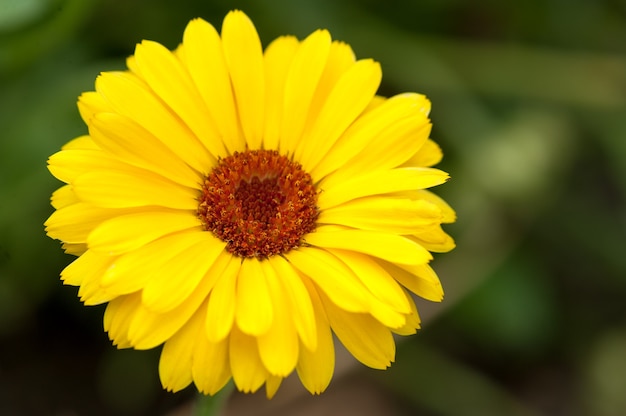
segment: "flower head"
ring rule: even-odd
[[[265,384],[268,396],[273,396],[283,379],[296,370],[304,386],[313,394],[324,391],[335,369],[332,332],[357,359],[369,367],[384,369],[394,360],[395,346],[392,334],[414,334],[420,323],[411,292],[434,302],[443,298],[440,282],[428,264],[434,252],[448,251],[455,245],[440,224],[454,221],[454,211],[441,199],[425,189],[446,182],[448,174],[430,167],[441,159],[441,149],[430,139],[429,101],[421,94],[407,93],[386,99],[375,95],[382,77],[379,64],[369,59],[356,60],[350,46],[332,39],[327,31],[318,30],[302,41],[290,36],[280,37],[263,50],[254,26],[245,14],[236,10],[226,15],[220,35],[207,21],[196,19],[187,24],[182,43],[174,52],[151,40],[138,44],[126,71],[102,73],[96,80],[96,91],[82,94],[77,105],[90,134],[76,138],[48,159],[50,172],[65,184],[51,196],[55,211],[45,223],[48,236],[62,241],[66,252],[79,256],[60,274],[66,284],[79,286],[79,296],[86,305],[107,303],[103,326],[118,348],[149,349],[163,344],[159,368],[163,387],[176,392],[193,382],[202,393],[215,394],[232,378],[240,391],[253,392]]]

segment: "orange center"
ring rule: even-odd
[[[199,199],[198,215],[205,230],[209,231],[227,243],[227,250],[235,255],[246,258],[250,257],[265,258],[286,252],[301,245],[304,235],[315,230],[319,211],[317,205],[317,194],[311,176],[304,171],[300,165],[281,155],[276,151],[264,150],[253,150],[235,154],[220,160],[218,164],[206,178],[202,187],[202,194]]]

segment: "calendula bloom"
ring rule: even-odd
[[[420,322],[411,293],[436,302],[444,297],[439,280],[428,264],[434,252],[447,252],[455,244],[440,226],[455,219],[454,211],[441,199],[425,189],[447,181],[447,173],[431,167],[441,159],[441,150],[430,138],[429,101],[421,94],[407,93],[385,99],[376,95],[381,79],[380,64],[368,59],[357,60],[348,44],[332,40],[328,32],[320,29],[301,41],[291,36],[280,37],[263,50],[254,26],[245,14],[236,10],[225,17],[220,35],[207,21],[196,19],[187,24],[182,43],[174,52],[152,41],[143,41],[128,60],[128,71],[102,73],[96,80],[95,91],[82,94],[77,105],[90,134],[74,139],[48,160],[51,173],[65,184],[52,195],[53,213],[45,224],[48,236],[62,241],[65,251],[78,257],[60,274],[65,284],[79,286],[79,298],[87,305],[107,303],[103,326],[118,348],[150,349],[163,344],[159,367],[163,387],[176,392],[193,382],[202,393],[215,394],[232,378],[239,391],[254,392],[265,384],[268,398],[275,393],[283,379],[296,370],[305,388],[316,395],[326,389],[334,370],[333,333],[360,363],[383,370],[394,360],[395,346],[392,334],[414,334]]]

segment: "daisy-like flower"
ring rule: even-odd
[[[103,326],[118,348],[150,349],[163,344],[159,367],[162,385],[175,392],[193,383],[204,393],[215,394],[232,378],[239,391],[254,392],[265,384],[268,398],[275,393],[283,379],[296,370],[304,387],[315,394],[326,390],[334,370],[333,333],[356,359],[371,368],[386,369],[394,359],[395,346],[392,334],[414,334],[420,322],[411,293],[436,302],[444,297],[438,277],[428,265],[432,252],[446,252],[455,246],[440,224],[454,221],[454,211],[441,199],[425,189],[447,181],[447,173],[430,167],[442,159],[439,147],[430,138],[429,101],[421,94],[405,93],[387,99],[375,95],[381,80],[380,64],[368,59],[357,60],[348,44],[332,40],[328,32],[320,29],[301,41],[291,36],[279,37],[263,51],[257,32],[246,14],[236,10],[225,17],[220,35],[207,21],[196,19],[187,24],[182,43],[174,52],[152,41],[143,41],[128,60],[128,71],[102,73],[96,80],[95,91],[82,94],[77,105],[90,134],[74,139],[48,160],[51,173],[66,184],[52,194],[53,213],[45,224],[48,236],[62,241],[65,251],[78,257],[60,274],[65,284],[79,286],[79,298],[87,305],[107,303]]]

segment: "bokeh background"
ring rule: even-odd
[[[384,74],[382,95],[414,90],[428,95],[433,103],[433,135],[447,155],[441,165],[454,179],[437,190],[458,210],[459,221],[446,229],[457,239],[457,250],[434,260],[447,294],[443,304],[418,303],[425,326],[420,334],[400,342],[395,366],[385,372],[366,369],[341,355],[336,377],[323,397],[311,399],[295,384],[288,384],[269,404],[263,397],[234,395],[226,405],[225,414],[564,415],[620,416],[626,413],[626,1],[622,0],[420,0],[304,0],[278,1],[176,0],[0,0],[0,415],[185,415],[198,410],[194,388],[172,395],[161,390],[157,373],[158,351],[116,351],[102,330],[103,307],[83,307],[76,297],[76,288],[62,286],[57,275],[72,259],[44,234],[42,224],[50,213],[49,194],[60,185],[46,170],[46,159],[70,139],[86,132],[75,106],[77,95],[91,89],[99,71],[120,69],[138,41],[152,38],[173,49],[180,42],[186,21],[199,15],[219,28],[224,15],[231,8],[242,8],[254,21],[265,45],[281,33],[303,37],[320,26],[352,45],[358,57],[380,60]]]

